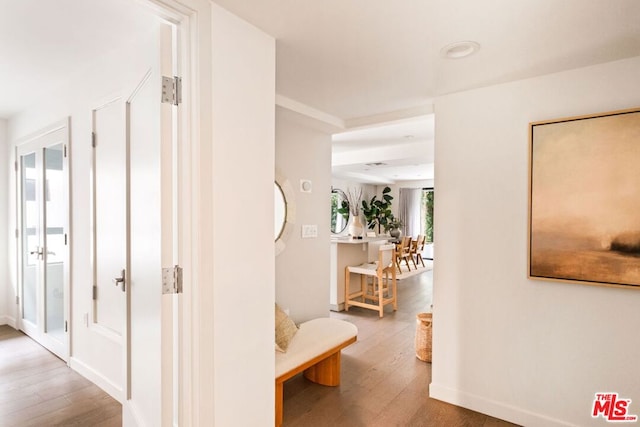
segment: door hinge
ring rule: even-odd
[[[19,305],[19,296],[16,296],[16,305]]]
[[[183,274],[182,270],[183,270],[180,266],[176,265],[176,266],[162,269],[162,294],[178,294],[183,292]]]
[[[14,164],[14,168],[17,173],[18,170],[18,161],[15,161]]]
[[[97,300],[97,287],[95,284],[92,289],[92,298],[93,300]]]
[[[63,147],[63,155],[65,159],[67,156],[67,147],[65,144]]]
[[[66,232],[64,235],[64,244],[65,246],[68,245],[68,237]]]
[[[170,77],[162,76],[162,96],[161,103],[169,103],[173,105],[179,105],[182,101],[182,78],[176,76]]]
[[[19,230],[17,229],[15,229],[15,237],[16,239],[19,238]]]
[[[91,144],[93,148],[95,148],[97,144],[96,139],[96,133],[94,132],[92,132],[91,137]]]
[[[68,332],[68,323],[69,322],[65,321],[65,326],[64,331],[67,332]]]

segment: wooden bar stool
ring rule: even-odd
[[[378,311],[380,317],[384,317],[384,306],[388,304],[393,304],[394,311],[397,310],[397,289],[395,261],[395,244],[380,245],[377,262],[353,266],[345,266],[345,310],[348,311],[350,306],[356,306]],[[360,274],[361,282],[360,290],[351,293],[350,288],[350,277],[351,273]],[[368,283],[368,277],[372,277],[372,284]],[[389,273],[391,273],[391,281],[389,281]],[[374,301],[376,303],[370,303],[366,300]]]

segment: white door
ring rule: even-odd
[[[69,265],[68,226],[69,222],[68,173],[68,120],[50,127],[23,141],[17,147],[18,198],[19,250],[19,328],[66,362],[69,358],[69,332],[68,328],[69,290]]]
[[[162,74],[173,76],[173,25],[160,24],[148,69],[139,76],[128,92],[112,98],[94,110],[92,116],[94,133],[92,179],[93,204],[92,208],[94,297],[93,326],[122,344],[122,359],[113,363],[122,367],[123,397],[123,426],[156,426],[173,424],[173,401],[177,398],[173,386],[174,361],[172,347],[174,338],[173,303],[175,296],[162,294],[162,268],[173,265],[175,251],[173,227],[176,193],[174,184],[176,177],[173,154],[177,143],[173,128],[176,106],[162,102]]]
[[[92,111],[93,133],[93,146],[92,183],[91,187],[93,204],[91,219],[92,223],[92,231],[93,297],[92,326],[117,342],[123,342],[125,323],[126,285],[123,274],[127,269],[127,171],[127,160],[125,106],[124,98],[115,98],[98,107]]]
[[[174,107],[168,103],[160,104],[162,75],[159,67],[150,70],[127,101],[127,132],[129,143],[131,168],[130,172],[131,272],[127,293],[129,301],[127,330],[128,358],[127,363],[129,376],[128,393],[125,410],[131,410],[138,425],[162,426],[162,391],[164,386],[170,386],[171,374],[162,376],[162,338],[171,339],[171,327],[163,334],[161,318],[163,298],[171,298],[162,296],[162,267],[172,266],[173,242],[172,224],[173,210],[172,111]],[[165,26],[162,30],[164,37],[163,49],[171,46],[171,27]],[[163,252],[169,254],[168,263],[163,266]],[[170,50],[164,52],[171,62]]]

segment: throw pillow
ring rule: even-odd
[[[286,352],[290,342],[293,337],[298,330],[298,328],[289,316],[276,304],[275,307],[275,330],[276,350],[282,352]]]

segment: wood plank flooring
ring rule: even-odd
[[[360,426],[373,427],[410,426],[453,427],[457,426],[504,427],[514,425],[482,414],[428,398],[428,387],[431,380],[431,365],[416,359],[414,350],[415,314],[429,310],[432,299],[432,272],[427,272],[399,282],[399,310],[394,313],[387,305],[384,318],[380,319],[375,311],[352,307],[349,312],[331,313],[332,317],[345,319],[357,325],[359,332],[357,342],[342,351],[342,384],[338,387],[325,387],[309,382],[300,374],[284,384],[284,427]],[[0,326],[0,426],[14,427],[45,426],[88,426],[113,427],[122,425],[121,405],[96,386],[69,368],[59,359],[23,334],[7,326]]]
[[[432,271],[398,282],[398,311],[393,313],[390,306],[386,306],[384,318],[380,319],[375,311],[353,307],[347,312],[331,313],[331,317],[343,319],[353,323],[359,328],[358,341],[342,351],[341,383],[339,387],[325,387],[309,382],[300,374],[284,384],[284,427],[302,426],[307,427],[338,426],[358,427],[420,426],[449,427],[461,426],[480,427],[505,427],[513,424],[472,411],[429,398],[428,389],[431,378],[431,364],[423,362],[416,358],[414,344],[416,322],[415,315],[421,312],[430,311],[432,300]]]
[[[121,405],[98,387],[71,369],[61,360],[22,333],[6,325],[0,327],[0,426],[12,427],[49,426],[85,426],[114,427],[122,425]]]

